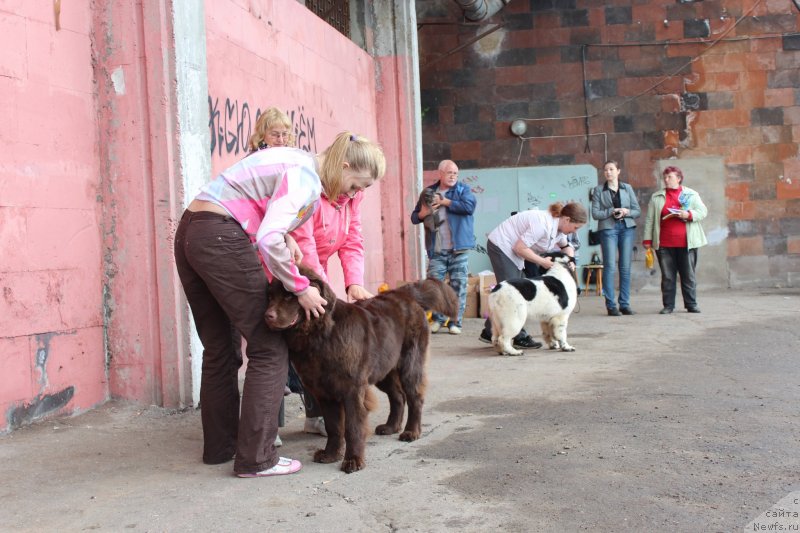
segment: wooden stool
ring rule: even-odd
[[[602,281],[603,265],[590,265],[592,264],[583,266],[586,271],[585,281],[584,286],[583,294],[587,294],[589,291],[589,289],[591,274],[594,270],[596,273],[595,280],[595,292],[598,296],[602,294]]]

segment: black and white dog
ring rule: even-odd
[[[510,355],[522,355],[522,351],[515,349],[512,345],[512,340],[528,321],[538,320],[541,326],[544,342],[552,349],[572,352],[576,349],[567,343],[567,326],[569,317],[577,302],[577,288],[574,274],[570,267],[570,263],[574,263],[574,259],[562,253],[546,254],[553,259],[553,265],[544,275],[531,278],[524,278],[503,281],[494,287],[488,297],[489,311],[492,328],[492,342],[499,354]]]

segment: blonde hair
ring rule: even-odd
[[[386,167],[385,157],[382,150],[379,146],[368,139],[348,131],[344,131],[337,135],[334,141],[326,150],[322,152],[323,160],[320,170],[320,176],[324,191],[329,199],[336,199],[342,192],[343,165],[346,161],[354,171],[368,171],[371,177],[375,180],[381,179],[385,173]]]
[[[562,216],[569,217],[571,221],[577,224],[585,224],[588,219],[588,212],[579,202],[570,202],[565,205],[561,202],[557,202],[548,206],[548,211],[552,216],[557,218]]]
[[[249,139],[247,148],[249,152],[254,152],[264,147],[268,144],[266,141],[266,136],[268,131],[276,126],[280,126],[284,127],[290,131],[286,146],[294,146],[295,140],[294,134],[291,133],[292,124],[287,114],[275,107],[270,107],[263,112],[256,121],[255,130]]]

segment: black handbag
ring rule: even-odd
[[[593,246],[598,244],[599,246],[600,242],[599,232],[590,229],[589,232],[588,239],[589,245]]]

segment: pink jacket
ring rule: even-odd
[[[268,150],[261,150],[246,157],[206,184],[196,198],[220,205],[238,222],[257,248],[268,272],[280,279],[286,289],[296,294],[302,294],[309,286],[309,280],[299,272],[285,243],[284,235],[303,225],[310,228],[310,223],[303,223],[312,218],[312,213],[319,204],[322,188],[314,157],[306,152],[292,148],[273,148]]]
[[[343,268],[345,287],[355,284],[364,286],[364,252],[360,209],[360,205],[363,200],[363,192],[358,192],[353,199],[341,194],[336,202],[331,202],[323,192],[318,206],[313,215],[311,223],[304,224],[291,233],[304,255],[303,262],[327,281],[327,264],[330,257],[337,252]]]

